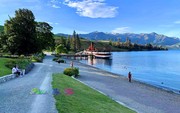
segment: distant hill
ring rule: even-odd
[[[180,43],[175,44],[170,46],[167,46],[168,49],[180,49]]]
[[[93,42],[96,49],[102,50],[106,48],[111,48],[111,51],[128,51],[128,49],[124,49],[115,47],[111,45],[109,45],[109,41],[91,41],[87,39],[81,38],[80,39],[81,43],[81,47],[80,50],[84,50],[88,48],[90,46],[91,42]],[[61,39],[68,36],[69,35],[63,35],[65,34],[61,35],[58,35],[60,36],[54,35],[54,37],[56,45],[62,44]]]
[[[0,32],[3,32],[4,30],[4,26],[1,26],[0,24]]]
[[[97,32],[93,32],[86,34],[79,34],[81,38],[82,37],[89,40],[108,40],[117,41],[119,37],[121,41],[121,42],[125,42],[127,37],[131,40],[132,43],[143,44],[151,43],[152,44],[157,45],[170,46],[175,44],[180,43],[180,39],[175,37],[170,37],[163,35],[158,34],[153,32],[154,33],[146,33],[136,34],[132,33],[116,34],[107,33],[101,32],[99,32],[95,31]],[[55,35],[62,36],[67,36],[69,35],[65,34],[60,33]]]

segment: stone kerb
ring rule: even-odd
[[[34,63],[32,63],[28,65],[25,69],[25,74],[26,74],[31,71],[34,66]]]
[[[3,83],[15,78],[16,78],[16,75],[14,74],[10,74],[2,77],[0,77],[0,83]],[[26,74],[30,71],[31,71],[34,66],[34,63],[32,63],[28,65],[25,69],[25,74]]]
[[[2,77],[0,77],[0,83],[2,83],[10,80],[16,78],[16,75],[14,74],[10,74]]]

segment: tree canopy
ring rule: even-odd
[[[4,34],[0,37],[0,41],[1,41],[5,42],[0,44],[2,45],[0,46],[3,50],[11,53],[12,54],[22,54],[26,55],[35,53],[40,52],[44,49],[46,49],[54,46],[53,33],[51,32],[52,28],[48,23],[42,22],[37,22],[36,23],[34,14],[30,10],[26,9],[20,9],[15,11],[15,17],[10,17],[8,21],[7,19],[4,25]],[[2,47],[3,45],[3,49]]]
[[[42,50],[44,49],[49,50],[53,50],[55,45],[55,41],[53,35],[53,33],[51,32],[53,28],[47,23],[45,22],[37,22],[36,27],[37,36],[39,44],[40,44],[39,49]]]

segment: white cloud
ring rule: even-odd
[[[180,29],[172,29],[174,30],[169,30],[161,34],[167,35],[165,36],[175,37],[179,37],[180,39],[180,32],[179,34]]]
[[[48,24],[53,25],[59,25],[59,23],[55,22],[47,22]]]
[[[57,0],[51,0],[49,4],[51,7],[56,8],[60,8],[60,6],[58,6],[62,3]]]
[[[177,24],[180,24],[180,20],[176,21],[173,23]]]
[[[128,27],[120,27],[118,28],[113,29],[115,30],[110,31],[115,34],[118,33],[125,33],[130,32],[130,28]]]
[[[54,8],[59,8],[61,7],[54,4],[51,6]]]
[[[79,1],[65,0],[64,4],[72,8],[75,8],[76,9],[76,13],[81,16],[93,18],[111,18],[116,16],[118,12],[117,11],[118,7],[110,6],[108,6],[105,2],[105,0],[83,0]]]

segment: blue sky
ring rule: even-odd
[[[4,25],[5,20],[9,19],[8,15],[13,17],[16,9],[22,8],[26,8],[31,10],[34,14],[36,18],[36,21],[41,21],[48,22],[53,28],[53,33],[65,33],[72,34],[74,29],[78,33],[87,33],[95,31],[99,31],[111,33],[149,33],[154,32],[165,35],[169,36],[180,37],[180,0],[0,0],[0,25]]]

